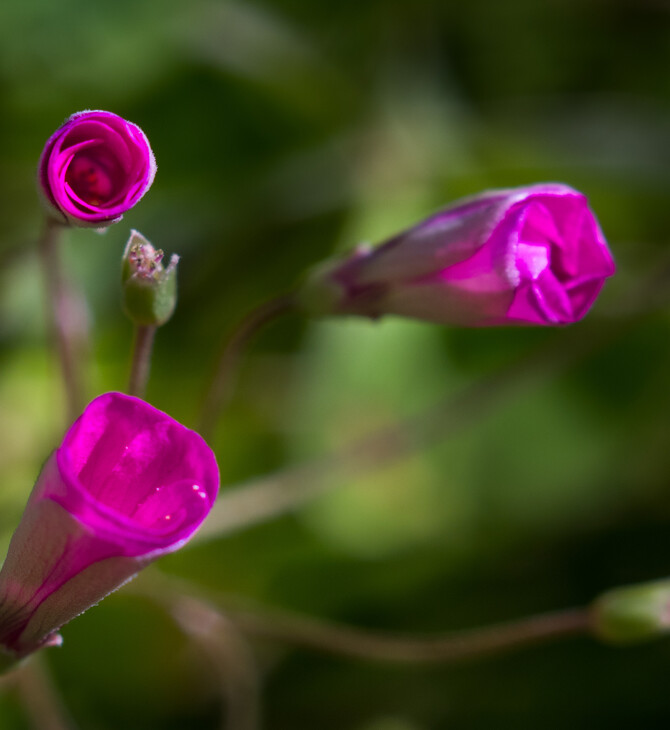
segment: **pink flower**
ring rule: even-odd
[[[358,314],[375,318],[388,313],[448,324],[467,326],[526,325],[566,325],[581,319],[592,306],[605,280],[615,272],[614,262],[600,227],[584,195],[562,184],[540,184],[528,187],[488,192],[462,201],[434,215],[374,249],[360,249],[346,259],[319,267],[308,279],[300,296],[304,307],[313,314]]]
[[[0,646],[13,656],[23,656],[43,646],[61,643],[58,628],[130,579],[149,562],[184,545],[206,517],[218,493],[219,476],[215,457],[201,436],[141,400],[118,393],[107,393],[93,400],[67,432],[60,447],[48,459],[33,490],[20,523],[13,536],[0,577]]]
[[[144,133],[139,127],[110,112],[102,111],[83,111],[72,115],[47,141],[38,164],[38,178],[39,186],[48,210],[60,221],[76,226],[103,227],[120,220],[125,212],[138,202],[152,184],[156,170],[155,158]]]

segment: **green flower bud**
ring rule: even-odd
[[[167,267],[162,265],[163,253],[160,249],[156,249],[138,232],[132,229],[122,260],[123,309],[129,317],[137,326],[159,326],[164,324],[172,315],[176,306],[177,296],[177,281],[176,270],[179,258],[176,254],[172,256]]]
[[[592,607],[593,626],[596,635],[604,641],[621,644],[641,642],[668,633],[670,629],[670,579],[655,582],[618,588],[604,594],[595,601]]]

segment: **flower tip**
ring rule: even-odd
[[[57,632],[54,632],[47,637],[44,641],[42,645],[44,648],[53,647],[58,647],[62,646],[63,642],[63,638],[61,634]]]
[[[168,265],[165,269],[166,275],[171,273],[175,271],[178,264],[180,260],[180,256],[176,254],[172,254]]]

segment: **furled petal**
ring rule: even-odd
[[[125,212],[136,204],[152,184],[156,170],[155,158],[146,137],[140,128],[116,115],[106,111],[85,111],[73,115],[48,139],[41,156],[38,167],[39,188],[48,210],[60,220],[72,225],[99,227],[119,220]]]
[[[452,206],[373,249],[359,250],[348,258],[318,267],[307,279],[299,297],[305,311],[316,315],[357,314],[376,318],[388,313],[455,325],[474,326],[523,325],[565,325],[581,319],[594,302],[606,278],[614,273],[614,261],[598,224],[583,195],[564,185],[551,183],[509,190],[488,192]]]

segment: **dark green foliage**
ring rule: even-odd
[[[39,273],[32,245],[40,224],[33,172],[44,140],[70,113],[87,108],[109,109],[142,126],[159,162],[155,184],[142,202],[101,238],[86,230],[68,234],[67,260],[89,298],[95,335],[92,393],[125,387],[132,332],[120,309],[119,261],[131,227],[180,259],[178,310],[158,334],[148,400],[191,426],[222,336],[251,306],[289,288],[305,268],[343,248],[381,239],[455,198],[489,188],[559,180],[587,193],[620,266],[588,318],[568,331],[454,331],[414,323],[315,322],[286,317],[255,340],[245,360],[237,393],[213,440],[225,487],[331,450],[359,435],[410,416],[554,340],[586,351],[561,371],[529,376],[515,390],[448,437],[387,468],[347,481],[295,515],[169,557],[159,566],[210,588],[324,618],[387,631],[429,633],[469,627],[584,603],[611,587],[664,577],[670,565],[670,356],[668,279],[647,287],[651,273],[667,270],[670,235],[670,15],[662,2],[574,0],[408,0],[363,2],[164,0],[4,0],[0,5],[0,531],[5,546],[40,465],[60,438],[62,404],[56,368],[46,350]],[[380,666],[254,641],[262,676],[267,730],[441,730],[665,727],[669,714],[667,641],[624,650],[574,638],[557,645],[449,667]],[[98,730],[218,727],[217,686],[210,667],[160,610],[121,592],[64,628],[64,648],[47,653],[56,681],[79,726]],[[0,697],[0,727],[10,730],[26,727],[14,695]]]

